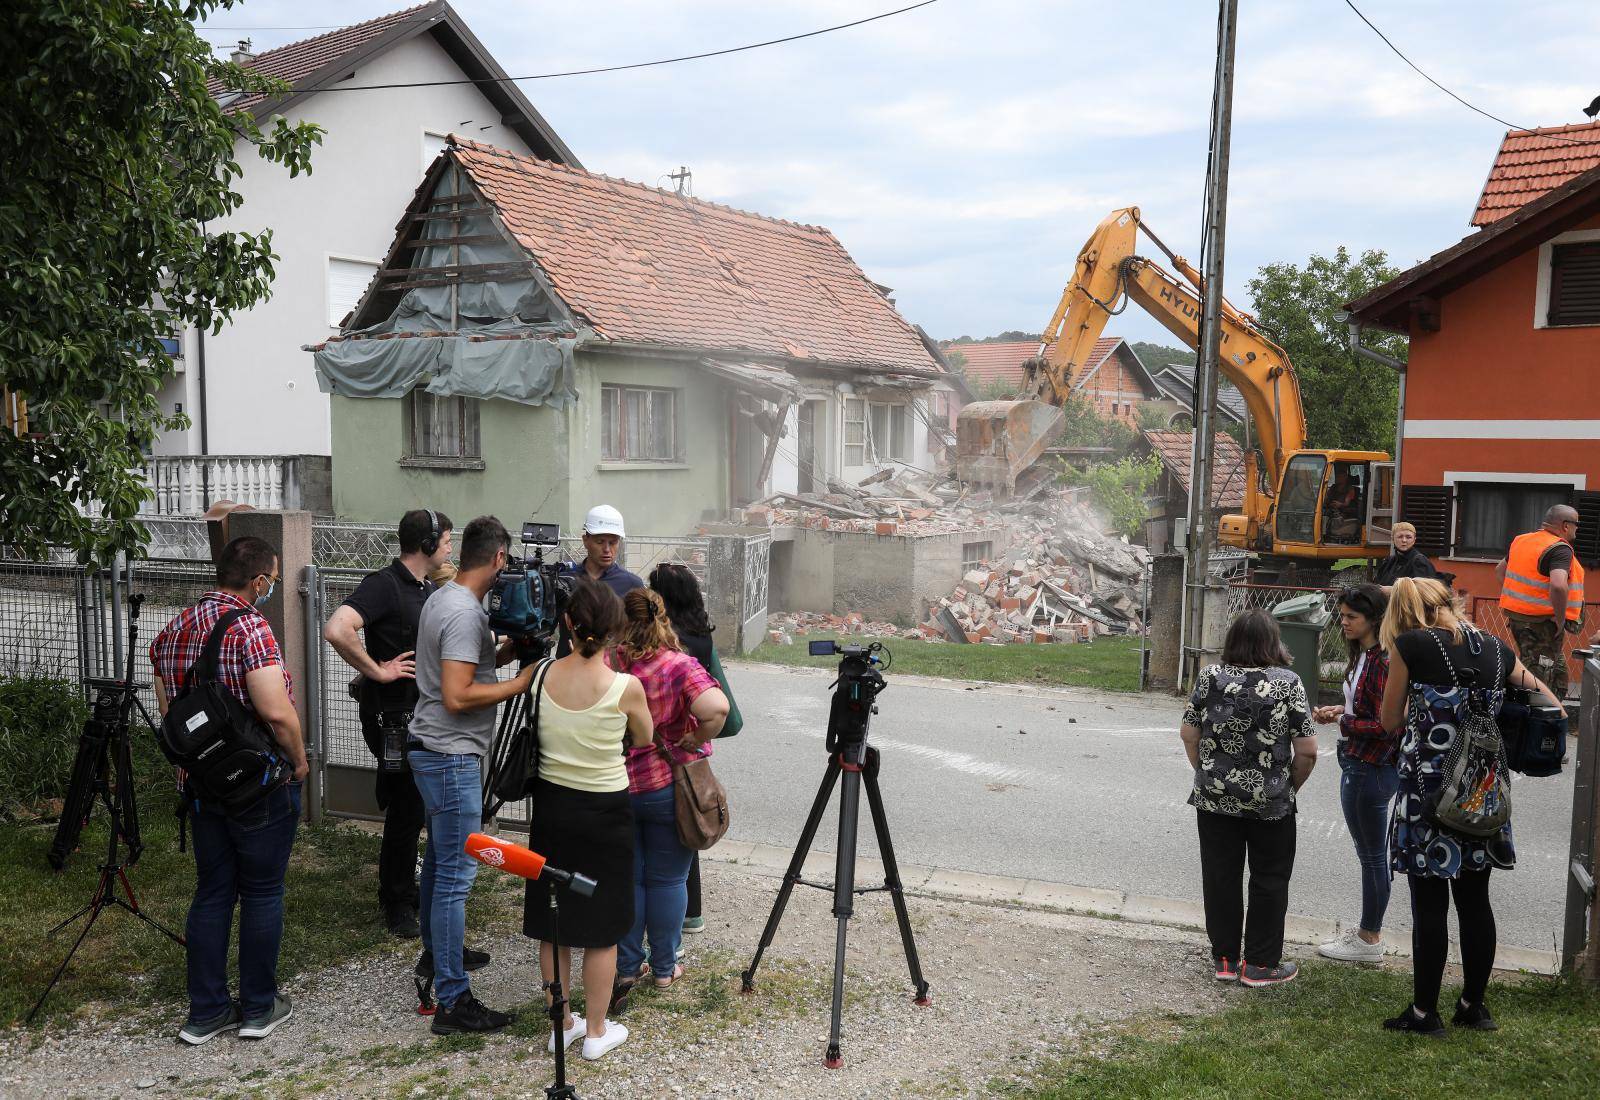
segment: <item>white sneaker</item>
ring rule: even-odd
[[[564,1049],[570,1048],[579,1038],[584,1036],[586,1029],[586,1021],[582,1015],[574,1014],[572,1026],[563,1032],[563,1045]],[[547,1052],[553,1055],[556,1051],[553,1030],[547,1041]]]
[[[599,1038],[585,1037],[582,1048],[582,1058],[592,1061],[597,1060],[624,1042],[628,1037],[628,1028],[608,1018],[605,1022],[606,1032]]]
[[[1385,949],[1381,941],[1377,943],[1369,943],[1360,937],[1357,928],[1346,929],[1337,939],[1318,946],[1319,954],[1334,960],[1356,962],[1376,962],[1382,959],[1385,953]]]

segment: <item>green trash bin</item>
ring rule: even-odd
[[[1280,602],[1273,607],[1272,614],[1278,624],[1285,644],[1291,655],[1293,668],[1304,684],[1310,705],[1317,706],[1320,675],[1320,637],[1332,617],[1322,593],[1308,592]]]

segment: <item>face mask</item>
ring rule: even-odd
[[[259,606],[269,601],[274,593],[276,585],[276,581],[271,581],[266,592],[257,597],[254,602]]]

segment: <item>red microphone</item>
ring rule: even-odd
[[[484,864],[529,880],[536,880],[546,875],[558,882],[566,884],[575,892],[583,896],[592,896],[597,884],[591,879],[581,874],[563,871],[548,865],[545,857],[523,846],[484,833],[473,833],[466,839],[465,850],[467,854]]]

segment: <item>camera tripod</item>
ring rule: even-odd
[[[874,666],[881,645],[839,647],[833,642],[812,642],[812,655],[843,653],[827,734],[828,765],[750,966],[741,975],[743,993],[753,993],[755,975],[764,954],[771,945],[796,884],[832,891],[837,925],[833,973],[830,1030],[824,1065],[832,1070],[843,1065],[840,1046],[847,928],[857,894],[888,892],[891,898],[918,1008],[930,1005],[929,984],[923,977],[879,786],[880,757],[878,751],[866,744],[867,727],[877,694],[888,686]],[[839,829],[833,884],[806,881],[801,871],[835,787],[840,786]],[[858,814],[863,780],[885,874],[883,886],[857,887],[855,883]]]
[[[133,683],[137,615],[143,596],[129,596],[130,616],[126,665],[122,680],[96,677],[85,680],[98,691],[93,710],[82,732],[62,813],[48,858],[53,869],[62,870],[96,804],[103,805],[108,817],[107,849],[91,901],[47,931],[49,938],[83,917],[88,918],[76,941],[61,962],[26,1018],[31,1024],[103,911],[115,907],[126,911],[183,947],[185,940],[140,909],[126,870],[138,862],[143,850],[132,769],[130,721],[134,708],[152,729],[151,717],[135,694],[143,685]]]

